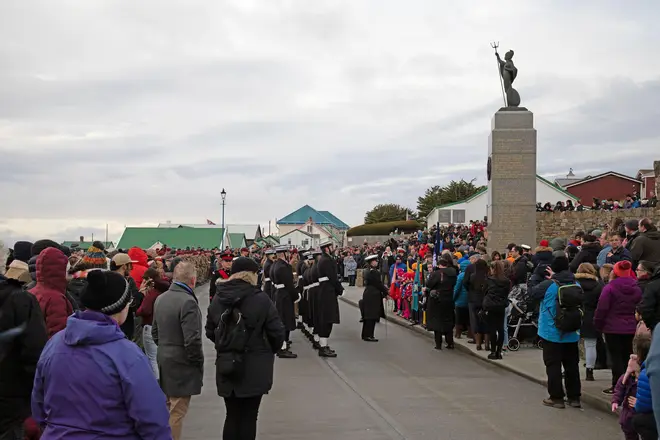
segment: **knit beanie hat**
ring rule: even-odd
[[[246,257],[236,257],[232,263],[231,269],[231,273],[233,274],[246,271],[255,273],[259,271],[259,266],[254,259]]]
[[[568,259],[564,256],[558,256],[553,259],[553,260],[551,264],[551,269],[554,273],[558,273],[569,269],[569,263]]]
[[[94,268],[107,269],[108,265],[104,252],[100,249],[94,246],[90,246],[84,255],[80,263],[84,265],[88,269]]]
[[[92,243],[92,246],[98,249],[103,252],[104,250],[105,252],[105,247],[103,243],[100,241],[97,240]]]
[[[549,241],[544,239],[545,240],[541,240],[539,244],[540,247],[549,247]]]
[[[635,278],[634,271],[633,273],[631,261],[624,260],[615,264],[613,270],[616,276],[620,278],[623,277]]]
[[[14,252],[13,254],[14,260],[18,260],[27,263],[32,255],[31,251],[33,243],[26,241],[17,241],[14,245]]]
[[[42,239],[44,240],[39,240],[35,242],[32,246],[31,251],[31,256],[35,257],[39,255],[42,251],[48,248],[55,248],[60,249],[60,245],[52,240],[46,239]]]
[[[87,273],[87,285],[81,297],[81,302],[85,308],[103,313],[107,315],[112,315],[121,312],[132,299],[128,281],[123,276],[118,273],[105,270],[95,270]]]

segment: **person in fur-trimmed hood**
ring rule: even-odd
[[[550,247],[548,240],[541,240],[539,245],[535,250],[532,260],[534,269],[528,283],[530,289],[541,283],[546,277],[546,268],[549,267],[553,259],[553,248]]]

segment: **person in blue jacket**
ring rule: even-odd
[[[539,320],[538,336],[543,339],[543,359],[546,367],[548,398],[543,400],[543,404],[555,408],[565,408],[564,397],[566,395],[569,406],[580,409],[581,386],[579,368],[579,355],[578,342],[580,338],[579,331],[563,333],[555,326],[555,319],[558,310],[556,305],[559,285],[575,284],[575,278],[569,267],[569,260],[564,256],[556,256],[547,270],[547,278],[531,290],[534,299],[541,300]],[[566,393],[562,382],[562,366],[565,374]]]
[[[54,335],[44,349],[37,365],[32,396],[32,415],[41,428],[45,439],[65,438],[86,439],[110,438],[117,439],[172,439],[166,399],[158,384],[145,354],[125,336],[119,326],[126,320],[132,300],[129,284],[123,276],[114,272],[99,270],[87,274],[88,287],[80,299],[86,310],[76,312],[68,318],[65,329]]]
[[[454,298],[456,316],[455,331],[455,338],[460,339],[464,329],[469,329],[469,321],[468,293],[463,283],[466,268],[470,265],[469,259],[463,260],[459,265],[460,271],[454,289],[454,293],[453,300]]]

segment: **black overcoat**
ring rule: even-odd
[[[337,266],[333,258],[324,253],[320,258],[317,264],[318,268],[317,270],[319,286],[317,289],[314,310],[314,319],[315,327],[326,326],[330,324],[340,324],[340,319],[339,306],[337,297],[343,293],[343,287],[338,279]]]
[[[428,297],[427,300],[426,323],[428,331],[436,331],[445,333],[452,331],[455,323],[455,309],[453,297],[454,293],[454,288],[457,278],[457,272],[455,268],[451,267],[442,268],[441,267],[430,274],[426,284]]]
[[[294,285],[292,268],[288,263],[278,258],[273,264],[271,268],[271,280],[273,289],[275,292],[275,302],[277,310],[286,330],[290,331],[295,330],[296,326],[294,303],[298,301],[299,297]]]
[[[365,287],[362,298],[362,303],[363,319],[379,321],[381,318],[385,318],[385,311],[383,301],[389,294],[388,290],[383,284],[380,270],[373,268],[365,270],[364,275],[364,279]]]

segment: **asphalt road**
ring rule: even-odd
[[[293,349],[300,357],[293,360],[275,360],[275,387],[263,400],[259,420],[259,439],[373,440],[388,439],[491,439],[524,440],[539,438],[544,440],[573,438],[583,440],[600,440],[620,438],[621,432],[616,419],[592,409],[551,409],[540,405],[546,391],[538,385],[461,353],[446,351],[435,351],[430,340],[399,326],[379,323],[376,332],[379,343],[367,343],[360,340],[359,311],[355,308],[340,301],[342,325],[336,326],[329,344],[339,353],[336,359],[322,360],[298,331],[292,333]],[[205,380],[202,396],[194,396],[184,427],[184,439],[221,438],[224,419],[224,404],[215,391],[213,345],[205,340]],[[198,288],[201,307],[205,316],[208,303],[207,286]]]

